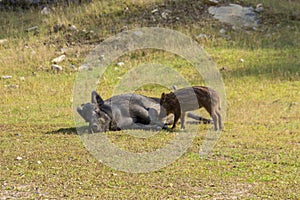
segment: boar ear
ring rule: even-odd
[[[96,91],[92,91],[92,96],[91,94],[92,98],[91,96],[91,102],[97,104],[99,106],[100,106],[104,104],[104,102],[102,98],[100,96]]]
[[[77,107],[77,111],[82,118],[86,121],[89,121],[85,118],[87,117],[85,116],[81,107]]]
[[[160,102],[161,104],[165,101],[166,95],[167,94],[163,93],[162,92]]]

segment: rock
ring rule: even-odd
[[[8,39],[0,39],[0,45],[5,43],[8,42]]]
[[[222,34],[225,34],[226,32],[226,31],[223,27],[222,30],[221,28],[219,32]]]
[[[20,160],[24,159],[20,156],[16,157],[16,160]]]
[[[32,27],[31,27],[25,30],[26,32],[37,31],[38,30],[38,26],[34,26]]]
[[[245,61],[242,57],[239,61],[242,63],[246,62]]]
[[[67,56],[64,55],[62,55],[58,57],[53,59],[51,62],[54,63],[58,63],[62,62],[65,58]]]
[[[105,60],[105,55],[103,54],[101,54],[99,58],[101,61]]]
[[[58,71],[62,71],[63,69],[60,65],[54,64],[52,64],[51,67],[52,69],[58,72]]]
[[[7,85],[4,85],[4,87],[11,89],[15,89],[19,88],[19,85],[15,84],[11,84]]]
[[[215,6],[219,4],[219,1],[217,0],[207,0],[204,2],[208,5]]]
[[[77,70],[76,66],[72,64],[70,66],[71,69],[76,70]]]
[[[229,6],[223,6],[219,7],[213,6],[209,7],[208,12],[215,18],[222,22],[227,23],[234,26],[241,27],[254,28],[258,26],[260,22],[259,18],[257,14],[252,7],[243,7],[237,4],[229,4]]]
[[[84,65],[79,66],[78,70],[81,71],[85,70],[89,70],[91,68],[86,64],[82,64]]]
[[[37,164],[41,164],[41,160],[40,162],[38,159]]]
[[[150,12],[153,14],[159,11],[157,8],[155,9],[154,9]]]
[[[203,39],[201,38],[207,39],[209,37],[205,34],[200,34],[195,38],[199,39]]]
[[[44,7],[41,11],[41,14],[44,15],[48,15],[52,12],[51,11],[48,7]]]
[[[74,25],[69,24],[68,26],[68,30],[76,32],[77,31],[78,31],[77,27]]]
[[[171,12],[170,10],[166,10],[161,13],[161,17],[164,19],[168,19],[168,17]]]
[[[260,12],[264,11],[263,5],[261,4],[257,4],[255,11],[259,13]]]
[[[118,62],[117,65],[118,66],[120,67],[124,65],[126,63],[122,62]]]
[[[0,77],[2,78],[0,79],[9,79],[13,77],[10,75],[5,75]]]

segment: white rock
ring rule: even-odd
[[[4,44],[4,43],[8,42],[8,39],[0,39],[0,44]]]
[[[78,30],[76,26],[74,25],[69,24],[68,29],[68,30],[73,31],[77,31]]]
[[[5,79],[9,79],[13,77],[10,75],[5,75],[0,78]]]
[[[24,159],[20,156],[16,157],[16,160],[20,160]]]
[[[118,66],[120,67],[124,65],[126,63],[122,62],[118,62],[117,65]]]
[[[49,15],[51,12],[49,8],[48,7],[44,7],[41,11],[41,14],[44,15]]]
[[[226,32],[226,30],[222,28],[222,30],[221,28],[219,32],[222,34],[225,34]]]
[[[62,55],[58,57],[53,59],[51,62],[54,63],[58,63],[62,62],[65,58],[67,56],[64,55]]]
[[[257,12],[261,12],[264,11],[263,5],[261,4],[257,4],[255,11]]]
[[[105,59],[105,55],[103,54],[101,55],[100,56],[100,60],[104,60]]]
[[[52,69],[58,71],[62,71],[63,69],[60,65],[54,64],[52,64],[51,67]]]
[[[240,60],[241,63],[244,63],[245,61],[242,57]]]
[[[88,68],[90,67],[86,64],[82,64],[84,65],[79,66],[78,70],[81,71],[90,69]]]
[[[37,164],[41,164],[41,160],[40,162],[38,159]]]
[[[206,34],[200,34],[196,37],[199,39],[203,38],[207,39],[208,38]]]
[[[155,13],[159,11],[157,8],[153,10],[152,9],[151,13]]]
[[[164,12],[163,11],[161,15],[163,19],[168,19],[168,17],[169,13],[165,11]]]

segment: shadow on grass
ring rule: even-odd
[[[69,135],[73,134],[77,135],[79,130],[79,132],[86,132],[88,130],[88,126],[82,126],[84,127],[75,128],[77,127],[63,128],[59,128],[61,129],[46,132],[45,134],[71,134]]]

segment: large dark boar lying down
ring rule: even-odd
[[[214,127],[215,130],[222,130],[223,127],[222,122],[220,102],[220,98],[216,91],[210,88],[203,86],[195,86],[191,87],[183,88],[167,94],[163,93],[161,94],[160,104],[164,107],[165,111],[164,113],[160,114],[160,116],[167,114],[174,114],[174,120],[173,124],[172,129],[176,129],[176,124],[180,117],[181,125],[182,130],[185,128],[184,124],[185,112],[195,110],[204,107],[213,119]]]
[[[89,123],[89,131],[93,133],[97,132],[114,131],[129,129],[160,130],[168,127],[164,123],[166,115],[161,110],[160,99],[158,98],[147,97],[142,95],[136,94],[123,94],[114,96],[104,101],[97,92],[93,91],[92,94],[92,99],[90,103],[83,104],[77,108],[78,113],[82,116],[85,121]],[[191,113],[187,116],[206,123],[210,123],[211,120],[196,116]]]

